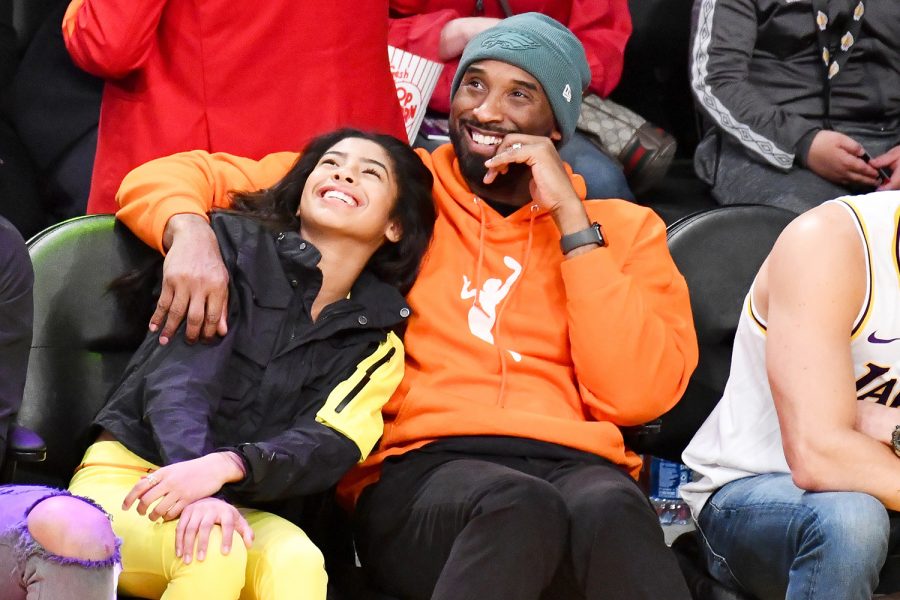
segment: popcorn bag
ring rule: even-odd
[[[443,68],[442,64],[388,45],[388,51],[391,70],[396,85],[398,98],[400,103],[410,144],[413,142],[422,123],[431,96],[437,84],[438,79]]]

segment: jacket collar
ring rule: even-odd
[[[258,235],[244,235],[238,251],[237,261],[239,270],[251,289],[255,301],[259,306],[284,309],[288,307],[295,292],[290,280],[296,279],[304,289],[317,294],[321,286],[322,276],[318,268],[321,255],[317,248],[300,237],[297,231],[272,232],[260,227],[249,219],[241,219],[247,233],[258,227]],[[369,271],[364,270],[351,288],[347,310],[353,312],[357,321],[364,317],[359,324],[370,328],[390,329],[407,320],[411,310],[400,292],[394,287],[382,281]],[[272,269],[272,264],[280,264],[282,269]]]

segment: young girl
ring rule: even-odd
[[[95,421],[103,432],[86,453],[69,489],[95,500],[112,514],[115,533],[123,539],[120,592],[147,598],[189,598],[242,599],[325,598],[327,578],[321,553],[298,526],[259,507],[328,490],[354,464],[366,457],[382,433],[381,409],[403,376],[403,349],[395,332],[411,313],[401,296],[411,285],[433,230],[432,176],[408,146],[391,137],[344,129],[315,139],[282,181],[267,190],[234,195],[234,211],[213,212],[211,220],[230,278],[227,334],[210,344],[187,344],[182,330],[164,346],[150,333]]]

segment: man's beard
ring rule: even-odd
[[[459,163],[460,171],[471,188],[485,188],[484,178],[488,170],[484,163],[487,159],[481,156],[469,153],[468,149],[464,141],[466,123],[457,121],[456,125],[450,127],[449,136]],[[530,166],[523,164],[509,164],[505,174],[499,174],[486,189],[490,189],[491,195],[504,195],[514,192],[523,179],[530,176]],[[516,132],[488,128],[479,125],[479,129],[490,131],[501,136]]]

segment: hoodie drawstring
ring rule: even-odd
[[[498,310],[495,328],[496,332],[495,337],[495,344],[499,353],[501,368],[501,381],[498,396],[498,403],[501,408],[505,406],[505,396],[507,377],[507,362],[506,351],[501,345],[501,332],[502,316],[507,303],[511,298],[515,292],[528,267],[533,241],[533,228],[536,215],[539,209],[537,204],[532,204],[530,211],[529,227],[526,247],[522,262],[522,270],[520,276],[513,284],[508,294],[501,304]]]
[[[478,197],[474,197],[473,201],[479,208],[480,223],[478,255],[476,266],[475,279],[473,306],[477,306],[481,309],[480,298],[480,293],[482,282],[482,269],[484,257],[484,253],[486,228],[486,214],[483,204],[479,201]]]

